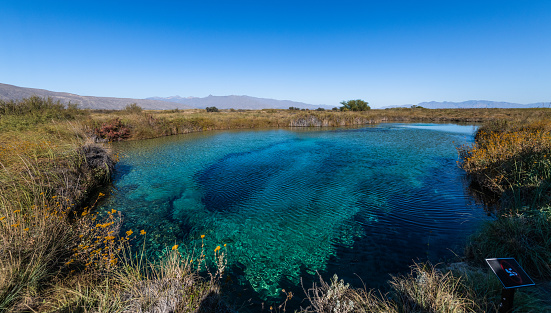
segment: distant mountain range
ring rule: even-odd
[[[456,102],[450,102],[446,101],[442,102],[430,101],[432,102],[422,102],[416,105],[429,109],[442,109],[475,108],[534,108],[551,107],[551,103],[547,102],[543,102],[528,104],[522,104],[506,102],[502,102],[483,100],[468,100],[470,101]],[[409,107],[412,105],[402,105],[398,106],[387,107],[387,108],[400,107]]]
[[[62,92],[56,92],[40,89],[19,87],[0,83],[0,99],[5,100],[17,100],[35,95],[41,97],[50,97],[54,100],[59,101],[66,104],[70,102],[79,105],[80,108],[119,110],[124,109],[128,104],[135,103],[145,109],[155,110],[176,109],[191,109],[193,107],[178,103],[155,100],[105,97],[82,96],[74,94]]]
[[[153,110],[180,109],[192,109],[197,108],[202,109],[213,106],[219,109],[246,109],[250,110],[267,109],[286,109],[293,107],[304,109],[315,109],[319,108],[330,109],[335,106],[323,105],[315,105],[287,100],[280,100],[233,95],[227,96],[189,97],[174,96],[170,97],[154,97],[143,99],[83,96],[62,92],[55,92],[42,89],[26,88],[0,83],[0,100],[17,100],[35,95],[41,97],[50,97],[63,103],[73,103],[78,104],[80,108],[121,110],[131,103],[135,103],[144,109]],[[422,102],[416,105],[429,109],[460,108],[524,108],[551,107],[551,102],[544,102],[528,104],[523,104],[482,100],[470,100],[461,102],[438,102],[434,101],[428,102]],[[412,105],[400,105],[385,108],[400,107],[408,107]]]
[[[144,109],[155,110],[204,108],[214,106],[220,109],[248,109],[253,110],[274,108],[272,109],[287,109],[290,107],[296,107],[302,109],[316,109],[319,107],[330,109],[334,106],[318,105],[314,105],[287,100],[279,100],[260,98],[245,96],[210,96],[202,98],[192,97],[185,98],[177,96],[164,98],[160,97],[154,97],[142,99],[104,97],[82,96],[74,94],[62,92],[55,92],[42,89],[38,89],[21,87],[0,83],[0,99],[5,100],[17,100],[35,95],[41,97],[50,97],[63,103],[74,103],[78,104],[80,108],[99,109],[121,110],[131,103],[135,103]]]
[[[315,109],[319,108],[330,109],[335,106],[321,105],[315,105],[287,100],[278,100],[263,98],[259,98],[242,95],[242,96],[233,95],[227,96],[213,96],[212,95],[203,98],[193,97],[184,98],[179,96],[165,97],[167,98],[157,97],[151,97],[146,99],[164,101],[178,103],[202,109],[213,106],[219,109],[245,109],[249,110],[270,109],[287,109],[290,107],[294,107],[302,109]]]

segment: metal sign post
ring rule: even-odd
[[[513,306],[514,295],[516,288],[536,285],[514,258],[490,258],[485,260],[503,285],[501,299],[499,307],[498,313],[507,313],[512,312]]]

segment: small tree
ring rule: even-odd
[[[343,101],[340,104],[344,105],[339,109],[342,111],[366,111],[371,109],[367,102],[359,99],[355,100]]]
[[[129,112],[130,113],[139,113],[143,111],[142,107],[138,106],[137,103],[132,103],[125,106],[125,111]]]
[[[213,106],[214,107],[206,107],[206,111],[209,112],[219,112],[218,108],[217,108]]]

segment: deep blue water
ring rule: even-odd
[[[475,203],[466,190],[463,173],[456,164],[458,156],[455,146],[472,142],[475,127],[469,126],[422,124],[383,124],[369,127],[313,130],[299,129],[217,132],[194,134],[117,144],[114,148],[124,156],[116,166],[112,193],[103,204],[102,209],[118,209],[124,214],[124,229],[147,230],[146,246],[150,254],[159,254],[164,248],[177,244],[188,249],[201,246],[203,233],[207,258],[216,246],[227,244],[229,273],[233,292],[258,302],[281,294],[281,288],[294,291],[300,298],[304,298],[300,282],[301,276],[307,289],[315,278],[316,270],[327,280],[335,273],[355,286],[380,287],[393,274],[405,272],[414,260],[429,259],[436,262],[453,256],[453,251],[461,254],[461,246],[485,216],[483,209]]]

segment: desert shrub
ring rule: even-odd
[[[38,112],[52,111],[53,112],[60,112],[64,110],[65,106],[59,101],[54,102],[52,98],[41,98],[37,96],[31,96],[31,97],[18,100],[10,100],[8,101],[0,100],[0,115],[25,115]]]
[[[51,98],[41,98],[37,96],[32,97],[19,100],[0,100],[0,131],[20,131],[29,129],[39,124],[51,123],[53,120],[58,121],[69,120],[73,120],[84,115],[88,114],[88,111],[78,109],[78,105],[69,103],[66,106],[59,101],[55,101]]]
[[[101,127],[95,129],[95,134],[100,138],[105,139],[109,141],[117,141],[129,138],[130,134],[130,130],[125,126],[119,118],[116,118],[107,123],[103,123]]]
[[[132,103],[125,106],[125,111],[129,113],[141,113],[143,111],[142,107],[138,106],[137,103]]]
[[[343,101],[339,104],[342,104],[341,111],[366,111],[371,109],[367,102],[360,99],[355,100]]]
[[[214,107],[207,107],[206,110],[208,112],[219,112],[218,108],[217,108],[213,106]]]

